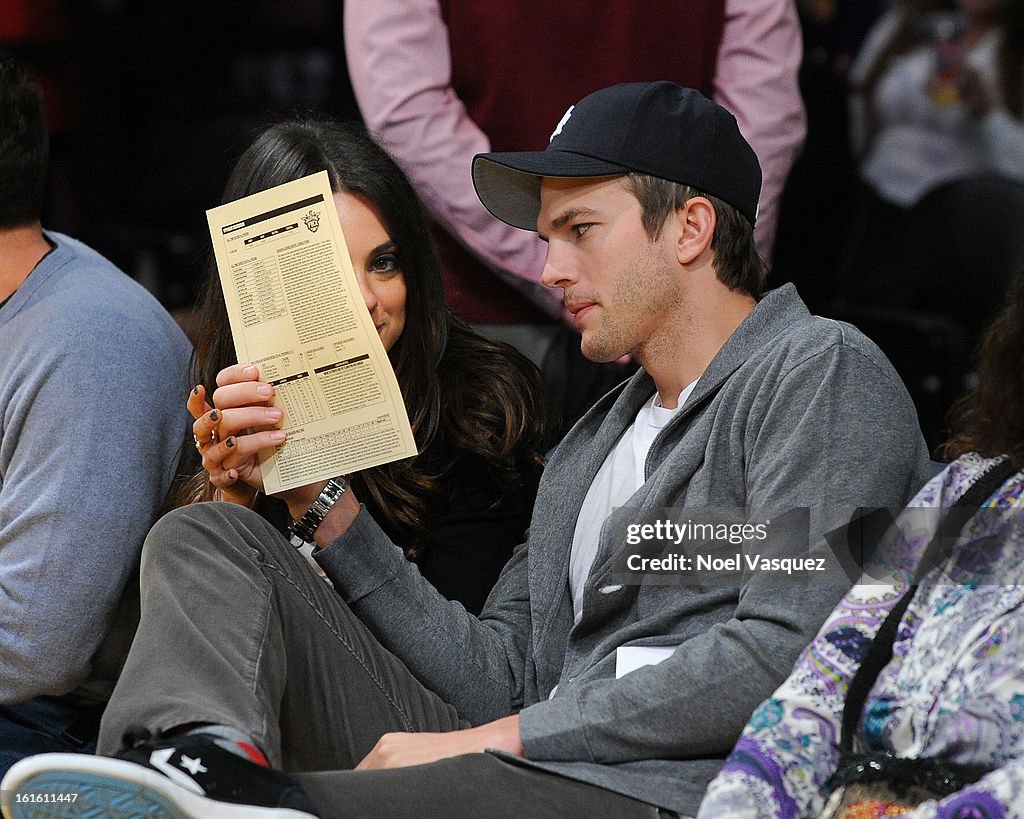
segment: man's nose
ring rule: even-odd
[[[549,242],[544,266],[540,279],[541,283],[550,288],[564,288],[571,285],[575,280],[571,273],[571,268],[565,255],[558,247],[555,242]]]

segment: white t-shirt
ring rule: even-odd
[[[596,555],[601,530],[605,521],[614,509],[624,504],[646,482],[645,465],[647,456],[655,438],[676,414],[695,387],[696,380],[687,386],[679,396],[674,410],[661,406],[657,393],[640,409],[634,422],[623,434],[608,455],[595,477],[582,504],[576,525],[571,549],[568,581],[573,602],[575,623],[579,622],[582,616],[583,589]]]

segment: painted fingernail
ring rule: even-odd
[[[199,391],[199,386],[197,385],[193,388],[192,392],[194,395],[198,395]]]
[[[210,416],[209,416],[211,421],[217,421],[220,417],[217,409],[215,409],[210,412]]]
[[[233,482],[237,481],[238,477],[237,472],[232,469],[227,471],[226,476],[229,481]]]
[[[235,439],[232,437],[230,437],[225,440],[225,445],[229,448],[233,448],[235,445]]]
[[[262,396],[269,396],[273,394],[273,387],[269,384],[260,384],[257,388],[257,393]]]

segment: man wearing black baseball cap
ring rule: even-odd
[[[515,152],[480,154],[474,159],[473,178],[480,199],[495,216],[513,226],[535,231],[542,177],[587,178],[620,175],[635,172],[690,186],[722,200],[734,207],[754,226],[762,175],[756,155],[740,133],[734,116],[693,89],[682,88],[670,82],[620,84],[592,94],[570,107],[556,126],[546,150],[538,152]]]
[[[221,737],[261,749],[271,760],[288,760],[291,741],[322,761],[321,772],[294,774],[318,810],[333,817],[651,817],[692,814],[754,708],[773,691],[852,580],[839,570],[789,576],[748,565],[810,556],[836,568],[822,535],[845,524],[856,506],[902,506],[926,475],[926,453],[909,395],[879,350],[849,326],[811,316],[790,285],[761,296],[765,274],[751,244],[760,181],[757,161],[729,113],[689,89],[661,82],[613,86],[591,94],[565,112],[544,152],[480,155],[472,169],[482,200],[499,218],[538,232],[550,243],[544,283],[562,289],[587,356],[601,361],[632,354],[643,368],[603,398],[576,424],[551,455],[540,486],[528,538],[506,567],[478,618],[439,596],[370,518],[336,503],[317,530],[316,558],[339,594],[306,606],[275,572],[266,573],[274,605],[253,630],[294,637],[263,641],[253,687],[277,693],[254,704],[261,736],[239,735],[240,725],[218,726]],[[21,803],[58,782],[98,795],[108,809],[118,793],[133,811],[174,805],[185,815],[292,815],[235,804],[211,755],[198,756],[194,737],[166,736],[90,766],[39,757],[5,785]],[[676,536],[688,526],[712,523],[724,513],[751,535],[741,571],[692,575]],[[281,725],[281,699],[326,713],[318,725]],[[246,787],[281,790],[268,770],[244,761]],[[776,523],[784,512],[811,507],[802,528]],[[379,735],[399,718],[407,733]],[[732,541],[725,557],[746,551]],[[153,715],[148,730],[165,729]]]
[[[692,313],[694,292],[684,291],[674,275],[654,279],[668,289],[656,298],[633,285],[628,301],[609,293],[596,300],[598,284],[587,274],[580,283],[563,278],[565,260],[582,260],[592,242],[574,242],[582,227],[593,228],[602,242],[617,235],[604,222],[575,214],[576,193],[617,197],[621,202],[604,205],[615,210],[619,204],[639,210],[650,244],[643,253],[660,252],[658,270],[671,271],[672,239],[669,217],[676,217],[683,235],[687,269],[715,267],[724,287],[700,290],[713,301],[714,324],[702,328],[700,350],[694,349],[682,383],[674,378],[660,398],[671,408],[682,389],[704,369],[713,353],[751,311],[764,286],[764,269],[752,242],[761,177],[758,161],[731,114],[696,91],[667,82],[621,84],[593,93],[568,109],[556,127],[545,151],[482,154],[474,158],[473,179],[482,202],[495,216],[513,226],[538,231],[550,243],[543,283],[565,289],[565,303],[583,337],[583,352],[593,360],[606,361],[618,357],[593,346],[593,336],[607,336],[618,324],[638,325],[643,315],[666,309],[678,310],[684,295]],[[641,359],[641,351],[627,347],[619,352]],[[604,268],[605,260],[587,266]]]

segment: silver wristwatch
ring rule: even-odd
[[[307,543],[314,543],[314,534],[330,510],[346,491],[348,486],[347,480],[344,476],[340,478],[331,478],[300,520],[292,521],[290,534]]]

